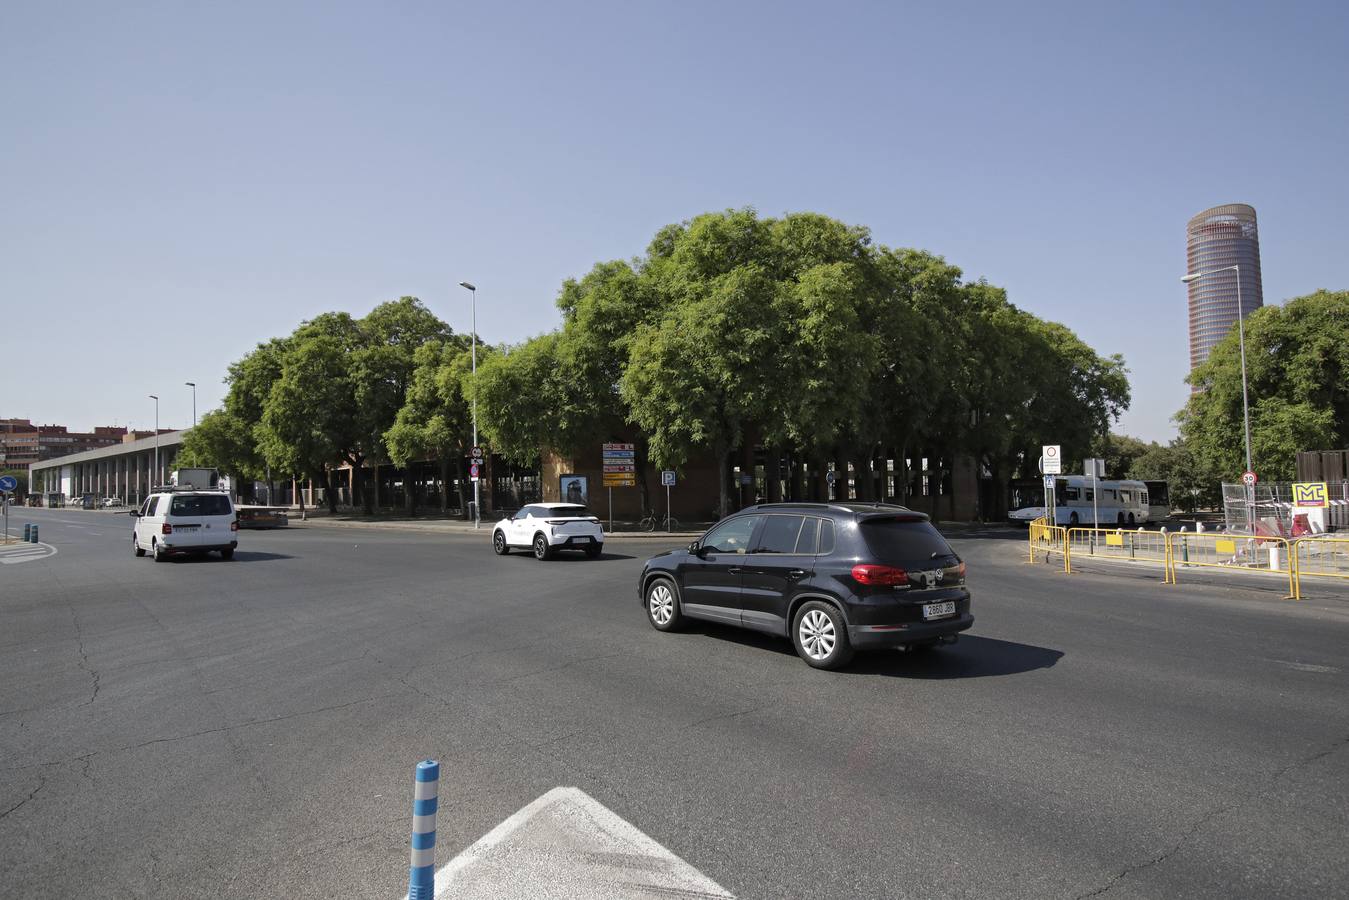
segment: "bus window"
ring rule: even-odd
[[[1103,493],[1106,498],[1110,500],[1118,500],[1116,489],[1103,489]]]
[[[1066,500],[1071,501],[1077,501],[1079,498],[1079,488],[1068,488],[1063,491]]]
[[[1119,498],[1122,504],[1129,504],[1131,501],[1130,491],[1121,489],[1119,492]]]
[[[1088,487],[1085,491],[1085,501],[1090,502],[1094,500],[1094,489]]]

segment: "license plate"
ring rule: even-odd
[[[589,536],[579,536],[574,538],[575,541],[588,543],[593,539]]]
[[[200,525],[179,525],[174,527],[175,532],[194,532],[200,530]]]
[[[923,615],[925,619],[931,619],[955,614],[956,610],[956,605],[954,601],[925,605],[923,608]]]

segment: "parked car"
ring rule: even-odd
[[[579,503],[535,503],[523,507],[510,518],[504,518],[493,527],[493,549],[499,555],[505,555],[513,548],[529,548],[539,560],[551,558],[557,550],[581,550],[591,559],[599,557],[603,548],[604,534],[600,521]]]
[[[139,558],[150,552],[158,563],[173,554],[202,554],[218,550],[224,560],[232,560],[237,544],[238,521],[230,497],[222,492],[165,491],[152,494],[139,509],[129,513],[136,520],[133,530],[133,552]]]
[[[776,503],[751,506],[719,522],[686,550],[668,551],[648,559],[639,576],[639,597],[653,628],[669,632],[691,619],[724,623],[789,638],[803,660],[815,668],[832,669],[847,665],[856,649],[885,648],[926,649],[954,641],[973,624],[963,562],[925,515],[900,506],[864,503]]]
[[[124,501],[119,497],[105,497],[102,501],[102,506],[105,508],[119,507],[124,505]]]

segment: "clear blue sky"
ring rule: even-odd
[[[197,381],[202,411],[219,403],[225,366],[262,340],[326,309],[363,313],[382,300],[416,294],[460,331],[470,324],[464,278],[479,285],[479,331],[487,341],[515,341],[555,327],[559,283],[601,260],[639,255],[658,226],[706,211],[751,204],[766,215],[810,209],[869,226],[880,243],[926,248],[1008,290],[1017,305],[1070,326],[1101,353],[1123,352],[1133,372],[1134,402],[1122,430],[1164,440],[1187,393],[1184,223],[1215,203],[1250,202],[1259,213],[1266,302],[1349,284],[1349,19],[1343,3],[881,3],[343,4],[337,3],[8,4],[0,32],[0,281],[6,332],[0,413],[72,425],[149,424],[156,392],[165,426],[190,422],[189,380]]]

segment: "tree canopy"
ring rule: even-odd
[[[1349,292],[1321,291],[1291,300],[1281,306],[1264,306],[1247,316],[1244,323],[1253,466],[1263,481],[1294,480],[1297,451],[1349,447]],[[1178,416],[1182,436],[1193,457],[1193,465],[1214,480],[1236,482],[1245,468],[1239,331],[1235,328],[1211,353],[1207,361],[1192,372],[1188,381],[1197,389]]]

